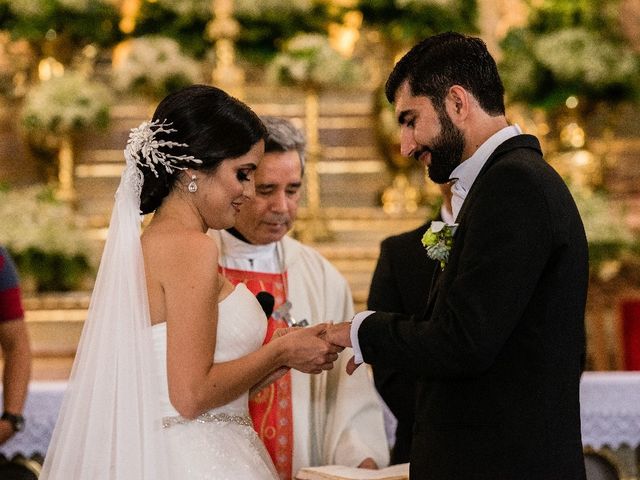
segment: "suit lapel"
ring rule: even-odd
[[[510,138],[498,146],[489,157],[480,171],[469,192],[458,215],[456,223],[461,224],[464,220],[466,213],[473,201],[468,201],[472,196],[477,186],[481,181],[482,176],[505,154],[515,149],[524,148],[533,149],[542,155],[541,147],[537,138],[531,135],[525,134],[521,134]]]
[[[473,197],[478,185],[482,183],[482,176],[505,154],[515,149],[522,148],[527,148],[535,150],[542,156],[542,152],[537,138],[531,135],[523,134],[513,137],[500,144],[487,160],[485,164],[479,173],[465,200],[457,218],[456,223],[460,225],[456,233],[456,237],[462,228],[468,211],[473,202]],[[442,269],[437,266],[432,277],[429,297],[424,317],[429,319],[430,313],[434,307],[435,302],[442,284]],[[454,236],[454,245],[456,240]]]

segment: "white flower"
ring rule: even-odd
[[[69,256],[80,255],[88,255],[91,251],[85,231],[81,228],[77,218],[69,206],[52,199],[50,194],[46,188],[41,186],[33,186],[25,188],[0,192],[0,243],[6,246],[14,252],[22,253],[31,248],[47,253],[57,253]]]
[[[571,190],[585,228],[587,238],[590,243],[597,242],[616,242],[631,243],[634,239],[633,234],[623,220],[625,215],[621,207],[612,202],[603,194],[591,191],[583,187],[572,186]]]
[[[171,91],[201,81],[202,75],[200,64],[195,60],[181,52],[179,44],[174,40],[165,37],[155,36],[147,36],[134,39],[119,47],[126,53],[113,66],[113,75],[115,87],[121,91],[142,92],[148,95],[161,98]]]
[[[539,38],[533,46],[537,58],[544,65],[561,81],[574,82],[582,81],[597,88],[614,83],[619,83],[630,81],[636,72],[637,64],[633,54],[629,51],[622,50],[597,34],[582,28],[572,28],[549,33]]]
[[[343,57],[331,47],[326,36],[319,34],[298,34],[285,44],[283,51],[274,58],[268,68],[268,76],[273,81],[285,84],[299,84],[320,87],[347,85],[354,83],[358,78],[360,73],[355,63]]]
[[[27,129],[55,133],[68,133],[91,127],[96,125],[103,126],[108,122],[109,108],[111,100],[109,90],[103,85],[88,80],[79,73],[67,72],[61,77],[53,78],[34,87],[26,95],[22,113],[23,123]]]

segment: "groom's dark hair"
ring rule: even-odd
[[[504,115],[504,88],[495,61],[488,51],[486,45],[481,39],[452,32],[448,32],[429,37],[417,44],[397,62],[386,83],[385,92],[388,102],[393,103],[398,90],[406,79],[414,96],[420,95],[427,96],[439,111],[444,110],[444,99],[450,87],[457,84],[469,91],[478,101],[483,110],[491,115]]]

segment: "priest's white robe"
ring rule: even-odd
[[[335,363],[333,369],[318,375],[307,375],[292,369],[293,425],[293,475],[302,467],[332,464],[355,466],[370,456],[381,468],[389,463],[389,449],[385,432],[382,407],[368,368],[359,367],[352,376],[347,375],[345,369],[352,352],[347,348]],[[315,250],[286,235],[281,241],[284,265],[288,275],[288,296],[292,304],[291,315],[297,320],[307,319],[311,324],[331,321],[335,322],[350,321],[354,313],[353,300],[347,281],[330,263]],[[276,244],[254,246],[241,241],[224,231],[209,231],[220,247],[220,264],[227,268],[275,273],[281,270],[276,253]]]

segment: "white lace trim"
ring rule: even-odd
[[[583,444],[597,449],[607,445],[613,448],[617,448],[625,443],[635,449],[640,443],[640,374],[636,372],[614,372],[583,372],[580,388],[581,422]]]

